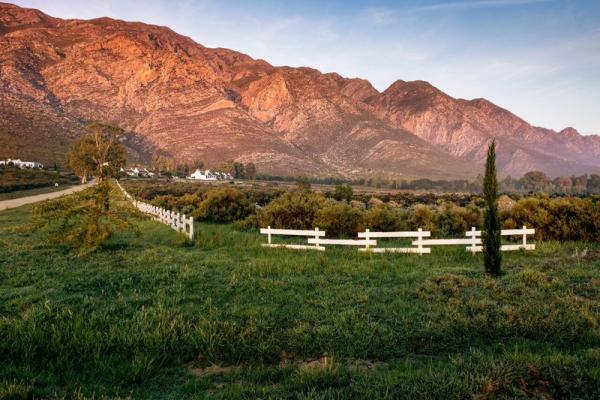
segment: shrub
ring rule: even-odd
[[[391,231],[408,230],[408,212],[404,210],[394,209],[384,205],[380,205],[369,209],[364,213],[363,220],[364,227],[376,231]]]
[[[255,218],[252,218],[252,223],[259,227],[263,227],[270,226],[274,228],[291,229],[310,229],[314,227],[316,212],[323,206],[326,201],[324,197],[307,190],[301,190],[285,193],[268,204],[259,211]]]
[[[569,198],[528,197],[518,200],[512,210],[502,214],[504,220],[503,227],[508,228],[515,228],[525,225],[535,228],[537,237],[546,240],[550,239],[563,241],[568,240],[600,241],[600,204],[589,199]]]
[[[411,209],[410,214],[409,223],[410,229],[415,229],[422,228],[427,231],[436,231],[436,217],[434,212],[431,208],[426,205],[422,204],[417,204]]]
[[[469,205],[466,207],[461,207],[451,203],[444,203],[437,216],[436,224],[440,232],[447,235],[462,235],[473,226],[478,227],[481,223],[481,210],[473,205]]]
[[[317,211],[315,218],[314,225],[327,232],[327,236],[346,237],[351,237],[356,236],[356,233],[363,230],[363,214],[361,210],[353,207],[344,202],[330,202]]]
[[[230,188],[222,188],[208,192],[203,200],[192,214],[196,218],[202,221],[218,223],[225,223],[243,219],[252,213],[252,206],[243,194],[238,190]]]
[[[349,185],[338,185],[335,187],[335,191],[333,197],[333,198],[339,201],[346,200],[344,201],[350,202],[352,199],[353,194],[353,190],[351,186]]]

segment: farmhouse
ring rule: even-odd
[[[121,172],[123,172],[127,175],[133,177],[152,177],[156,174],[152,172],[145,168],[139,168],[135,167],[133,168],[129,168],[125,169],[121,168]]]
[[[23,161],[19,159],[9,159],[11,158],[4,160],[0,160],[0,166],[10,166],[8,165],[16,166],[22,169],[25,168],[32,168],[30,169],[37,168],[43,168],[43,164],[33,161]]]
[[[188,179],[196,180],[209,181],[214,181],[218,180],[218,179],[217,175],[213,173],[209,170],[201,171],[199,169],[195,169],[197,170],[189,176]]]

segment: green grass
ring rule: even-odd
[[[119,234],[100,251],[77,259],[66,248],[41,246],[40,235],[18,228],[30,218],[28,207],[0,212],[0,398],[58,397],[75,398],[296,398],[300,399],[377,398],[453,399],[458,398],[599,398],[600,389],[600,247],[596,244],[542,242],[534,253],[504,253],[504,275],[496,280],[483,274],[481,255],[472,256],[460,248],[434,248],[432,255],[363,254],[349,248],[329,249],[324,253],[261,248],[264,238],[255,233],[238,231],[232,226],[196,225],[198,236],[192,246],[169,228],[147,220],[140,220],[143,235]],[[205,369],[213,364],[223,368]]]

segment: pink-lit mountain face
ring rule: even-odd
[[[425,82],[398,81],[380,94],[367,80],[346,78],[334,73],[324,74],[312,68],[274,67],[268,63],[231,50],[207,48],[166,28],[103,18],[92,20],[64,20],[48,16],[39,11],[0,3],[0,158],[13,156],[32,157],[44,162],[60,161],[72,140],[82,134],[85,122],[97,120],[117,125],[128,131],[128,146],[138,158],[160,151],[183,161],[203,160],[209,165],[228,160],[256,163],[260,174],[335,176],[351,178],[371,176],[386,178],[466,178],[475,176],[480,170],[489,138],[497,137],[499,169],[504,173],[519,176],[531,170],[541,170],[551,175],[569,175],[600,171],[600,137],[582,136],[570,128],[560,132],[534,127],[511,113],[483,99],[468,101],[451,97]]]

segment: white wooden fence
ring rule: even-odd
[[[193,217],[187,217],[186,215],[176,212],[168,210],[143,202],[139,201],[134,198],[122,187],[117,180],[117,185],[126,197],[137,209],[143,213],[152,215],[153,219],[169,226],[173,229],[186,235],[189,239],[193,239],[194,235],[194,230]]]
[[[268,243],[261,245],[265,247],[279,247],[295,249],[307,249],[323,251],[326,249],[320,245],[320,237],[325,236],[326,232],[324,231],[320,231],[318,227],[313,230],[299,230],[277,229],[273,229],[269,226],[266,228],[261,228],[259,233],[267,235]],[[314,237],[313,239],[309,239],[309,243],[315,245],[313,246],[290,244],[278,244],[272,243],[272,236],[274,235],[301,236]]]
[[[474,253],[483,251],[482,240],[482,232],[474,227],[465,233],[466,238],[436,239],[425,239],[431,236],[431,231],[424,231],[420,228],[416,231],[384,232],[372,232],[368,229],[364,232],[358,232],[358,239],[324,239],[325,232],[315,228],[315,230],[300,230],[274,229],[270,227],[261,229],[259,233],[268,235],[268,243],[262,245],[268,247],[282,247],[296,249],[311,249],[325,251],[324,245],[365,246],[358,251],[379,252],[377,253],[391,252],[425,254],[431,253],[431,246],[458,245],[468,245],[465,250]],[[501,230],[501,236],[522,236],[522,241],[518,244],[509,244],[500,246],[502,251],[527,250],[535,250],[535,244],[527,244],[527,235],[533,235],[536,231],[523,225],[523,229],[515,229]],[[370,247],[378,245],[376,238],[417,238],[410,243],[415,247]],[[293,244],[272,244],[272,235],[306,236],[308,244],[312,246]]]

